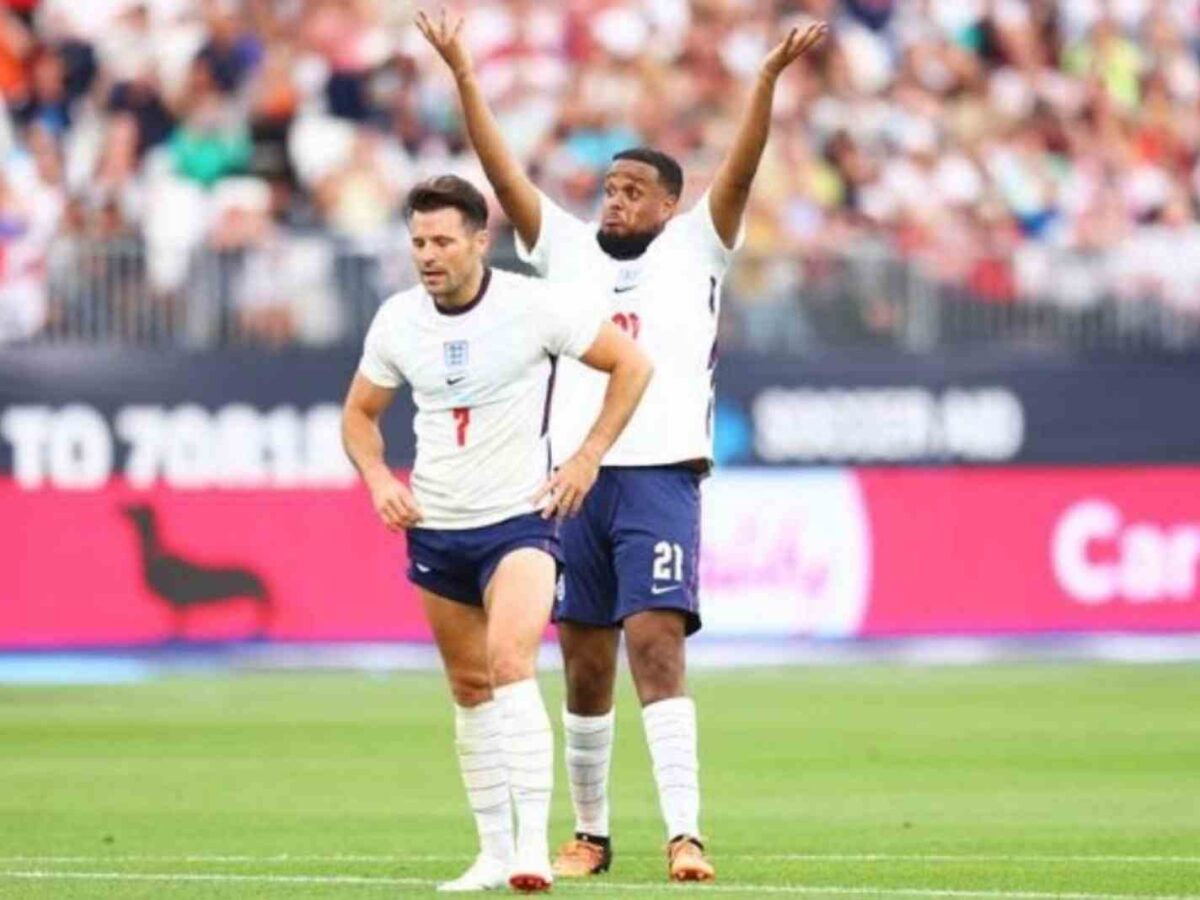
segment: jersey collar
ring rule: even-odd
[[[436,299],[431,298],[435,309],[439,314],[447,316],[458,316],[468,313],[481,302],[488,289],[493,272],[489,266],[485,266],[483,276],[476,295],[466,304],[460,307],[449,308],[439,305]]]

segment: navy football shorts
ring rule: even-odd
[[[412,528],[407,531],[409,564],[408,577],[412,583],[448,599],[467,604],[482,606],[485,589],[499,564],[506,555],[518,549],[532,547],[550,554],[561,568],[562,558],[557,522],[534,513],[519,516],[488,526],[460,530]]]
[[[698,607],[698,570],[700,542],[700,474],[684,466],[656,467],[603,467],[578,516],[563,523],[560,531],[566,568],[564,581],[554,611],[554,620],[597,626],[617,626],[635,612],[657,609],[676,609],[685,614],[687,635],[699,630],[701,624]]]

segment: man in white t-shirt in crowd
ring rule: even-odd
[[[617,154],[605,176],[599,226],[572,217],[537,190],[508,148],[485,101],[461,33],[462,21],[450,21],[444,12],[437,22],[418,12],[416,24],[451,69],[456,81],[468,134],[499,201],[516,230],[519,251],[538,273],[553,280],[587,278],[609,292],[609,315],[655,362],[655,377],[628,428],[608,452],[597,483],[578,518],[564,524],[565,586],[555,609],[566,672],[566,760],[576,818],[575,837],[561,849],[553,867],[560,876],[584,876],[607,870],[612,858],[607,787],[613,732],[613,693],[619,636],[623,629],[629,662],[640,703],[668,839],[668,878],[679,881],[705,881],[716,876],[701,841],[695,708],[685,684],[685,638],[700,627],[697,590],[700,517],[700,480],[711,467],[713,396],[720,286],[733,253],[740,244],[743,213],[769,131],[774,90],[779,74],[824,37],[824,23],[793,30],[764,60],[730,150],[704,197],[690,210],[676,216],[683,180],[681,167],[667,155],[644,147]],[[553,412],[554,451],[572,451],[582,439],[581,420],[597,407],[601,387],[588,373],[564,363],[560,386],[567,406]]]
[[[557,520],[575,514],[595,481],[602,458],[623,430],[651,378],[652,365],[633,341],[603,319],[598,304],[567,302],[564,286],[488,268],[487,202],[470,183],[449,174],[418,185],[404,206],[421,285],[387,299],[374,318],[344,409],[343,434],[346,449],[368,486],[376,512],[391,531],[407,530],[410,580],[418,587],[456,703],[456,746],[482,849],[468,872],[440,889],[458,892],[510,887],[529,892],[549,889],[552,882],[547,826],[553,775],[553,744],[549,720],[535,678],[536,653],[551,612],[560,555]],[[559,356],[571,357],[603,374],[605,397],[580,448],[551,474],[547,430],[556,363]],[[379,419],[405,382],[412,388],[417,449],[411,491],[386,466]]]

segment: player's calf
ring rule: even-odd
[[[553,777],[553,734],[537,681],[532,677],[540,636],[548,622],[555,577],[555,561],[549,554],[534,548],[522,548],[509,552],[500,562],[486,588],[489,617],[488,644],[495,698],[503,719],[501,742],[517,825],[515,861],[508,878],[509,887],[522,892],[548,891],[553,882],[547,832]]]

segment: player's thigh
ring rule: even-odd
[[[675,610],[684,616],[686,634],[699,629],[698,584],[700,537],[700,502],[698,478],[692,473],[679,468],[630,472],[614,527],[614,566],[617,583],[616,615],[623,624],[635,614],[649,610]]]
[[[491,681],[487,650],[488,628],[487,617],[483,608],[449,599],[421,587],[419,591],[426,616],[432,630],[455,701],[462,706],[475,706],[491,698]]]
[[[485,602],[488,618],[487,644],[493,679],[497,685],[532,677],[542,635],[549,622],[554,595],[558,563],[550,553],[534,547],[522,547],[507,553],[500,561],[485,588]]]
[[[614,572],[610,530],[615,493],[614,486],[616,476],[603,469],[596,485],[586,498],[580,514],[562,523],[560,537],[565,567],[561,594],[555,605],[554,618],[558,624],[572,623],[587,626],[616,626],[615,607],[617,588]],[[564,654],[570,654],[572,648],[563,645]]]

